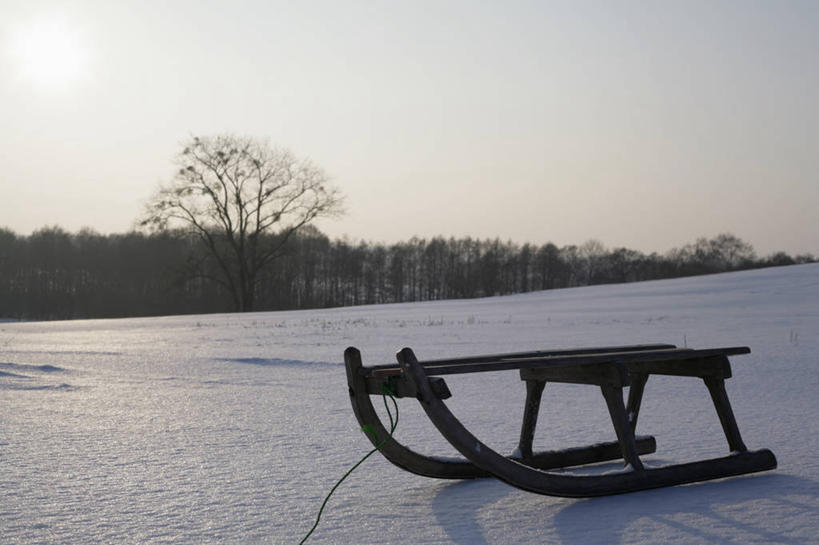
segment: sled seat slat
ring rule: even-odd
[[[698,377],[702,378],[711,377],[726,379],[731,377],[730,364],[725,356],[711,356],[691,359],[656,361],[632,361],[627,363],[616,361],[601,363],[590,363],[574,366],[520,369],[520,379],[525,380],[536,380],[583,384],[612,384],[622,386],[629,386],[633,375],[660,375]]]
[[[596,354],[616,352],[630,352],[678,348],[674,345],[657,343],[635,345],[573,348],[556,350],[541,350],[483,355],[477,355],[453,358],[426,360],[422,363],[426,366],[470,365],[503,361],[510,359],[521,359],[530,358]],[[400,374],[400,369],[395,363],[370,366],[365,369],[367,376],[391,376]]]
[[[581,355],[628,352],[636,352],[667,349],[676,349],[676,345],[664,343],[655,343],[653,344],[620,345],[597,347],[582,347],[554,350],[540,350],[520,352],[465,356],[454,358],[424,360],[423,365],[453,365],[478,363],[514,359]],[[383,367],[392,367],[396,364],[390,364]],[[372,366],[373,370],[380,366]]]
[[[688,361],[700,363],[690,363],[692,368],[697,367],[704,370],[709,364],[704,363],[710,358],[751,353],[749,347],[732,347],[705,349],[669,348],[636,350],[630,349],[601,352],[584,352],[553,355],[521,356],[517,354],[497,355],[489,359],[481,357],[459,359],[457,363],[453,363],[449,360],[433,360],[419,362],[423,367],[427,375],[434,376],[522,369],[550,368],[601,364],[624,363],[635,369],[644,369],[649,373],[680,375],[688,375],[684,367],[677,365],[656,365],[660,362]],[[366,377],[376,378],[402,375],[401,367],[396,365],[382,365],[362,369]]]

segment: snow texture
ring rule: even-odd
[[[351,411],[341,353],[350,344],[361,349],[366,365],[391,362],[397,349],[410,345],[421,359],[546,348],[663,342],[700,348],[747,345],[753,353],[731,358],[734,376],[726,385],[748,448],[772,448],[780,464],[774,472],[611,497],[579,500],[532,495],[491,479],[456,482],[414,477],[374,455],[338,489],[310,543],[456,544],[819,544],[819,264],[693,278],[560,290],[497,298],[307,311],[62,322],[0,324],[0,537],[2,544],[84,543],[199,544],[297,543],[312,524],[322,500],[335,481],[370,448]],[[637,432],[656,436],[659,452],[643,458],[649,467],[722,455],[729,452],[705,387],[696,379],[653,376],[647,385]],[[525,388],[514,372],[446,377],[454,397],[446,402],[472,432],[498,451],[511,452],[516,445]],[[602,397],[594,386],[547,385],[535,448],[563,448],[615,439]],[[395,435],[415,449],[443,457],[458,455],[431,426],[414,399],[399,400],[400,422]],[[619,471],[623,464],[604,464],[578,472]]]

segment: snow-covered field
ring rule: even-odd
[[[777,454],[779,469],[763,474],[604,498],[578,500],[531,495],[490,479],[462,482],[438,481],[405,473],[375,454],[337,491],[309,543],[608,544],[819,544],[819,264],[675,280],[552,291],[498,298],[311,311],[66,322],[0,324],[0,542],[4,544],[89,543],[297,543],[312,524],[322,499],[338,477],[371,448],[356,423],[348,400],[342,353],[349,344],[361,348],[366,364],[391,362],[396,349],[411,345],[420,359],[528,349],[662,342],[701,348],[748,345],[753,353],[732,358],[734,377],[726,384],[748,448],[769,447]],[[647,386],[638,432],[656,436],[659,450],[646,461],[678,462],[720,455],[728,451],[706,389],[697,379],[652,377]],[[476,435],[499,450],[510,451],[516,444],[525,388],[514,372],[447,377],[453,397],[448,404]],[[594,386],[549,385],[544,396],[536,448],[561,448],[614,438],[602,397]],[[418,451],[456,455],[426,420],[415,400],[400,400],[400,422],[396,435]]]

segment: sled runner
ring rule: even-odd
[[[513,486],[540,494],[569,497],[586,497],[616,494],[720,478],[774,469],[777,461],[770,450],[749,451],[743,442],[723,382],[732,375],[728,356],[750,353],[747,347],[700,349],[679,348],[666,344],[655,344],[499,354],[419,362],[411,349],[405,348],[396,354],[398,364],[363,367],[360,352],[352,346],[344,352],[350,397],[356,417],[374,445],[381,444],[380,451],[392,463],[408,471],[428,477],[460,479],[493,476]],[[656,440],[650,436],[636,436],[635,432],[644,388],[651,374],[701,378],[708,389],[731,451],[728,456],[655,468],[645,468],[639,456],[656,451]],[[449,410],[444,402],[451,394],[442,376],[446,375],[516,369],[527,386],[518,450],[504,457],[476,438]],[[603,393],[618,441],[556,451],[534,452],[532,446],[542,393],[547,382],[597,385]],[[406,447],[389,435],[374,409],[369,396],[381,395],[385,388],[395,397],[416,397],[435,427],[466,459],[446,458],[423,455]],[[626,471],[605,475],[572,475],[548,470],[594,463],[618,459],[626,460]],[[623,387],[628,387],[628,401],[623,400]]]

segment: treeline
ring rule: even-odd
[[[816,261],[812,255],[790,256],[782,252],[758,259],[751,245],[730,234],[701,239],[660,256],[623,248],[609,249],[595,239],[578,246],[537,245],[467,238],[413,238],[406,242],[387,244],[331,239],[310,226],[288,241],[281,254],[257,281],[256,310],[275,310],[479,297],[596,284],[639,281]],[[197,239],[181,232],[141,233],[102,235],[86,229],[73,234],[52,226],[24,237],[0,228],[0,318],[29,319],[73,319],[220,312],[232,311],[231,295],[216,280],[218,272]]]

